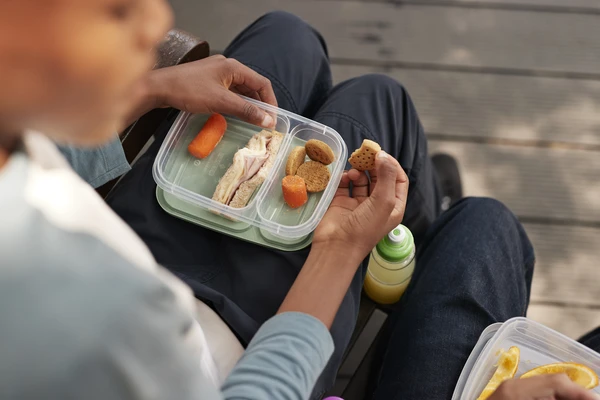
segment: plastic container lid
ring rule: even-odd
[[[348,155],[347,147],[342,138],[336,131],[324,125],[292,113],[249,98],[243,98],[272,115],[276,121],[276,131],[285,135],[273,167],[265,181],[256,191],[246,207],[237,209],[212,200],[212,196],[220,179],[232,163],[233,157],[237,150],[244,147],[252,136],[260,132],[262,128],[246,123],[234,117],[226,116],[228,126],[224,137],[211,154],[203,159],[197,159],[188,153],[187,147],[203,126],[210,115],[197,115],[181,112],[168,133],[154,162],[153,177],[161,190],[197,207],[200,218],[194,219],[189,208],[185,210],[186,219],[236,237],[250,227],[258,228],[256,236],[261,236],[260,240],[240,238],[268,246],[268,241],[279,241],[282,248],[293,240],[298,243],[312,233],[324,215],[333,198],[342,176]],[[281,182],[285,174],[285,165],[290,151],[297,146],[303,146],[309,139],[318,139],[329,145],[335,154],[335,161],[328,166],[332,177],[324,192],[309,194],[308,203],[296,210],[288,207],[283,198]],[[171,210],[172,215],[179,215]]]
[[[508,320],[503,324],[498,323],[489,326],[482,334],[465,365],[455,388],[452,400],[470,400],[477,399],[491,378],[496,369],[500,351],[507,350],[512,346],[520,348],[520,360],[516,378],[520,377],[524,373],[534,368],[542,365],[560,362],[576,362],[587,366],[600,374],[600,355],[592,350],[568,337],[529,319],[520,317]],[[600,386],[592,390],[600,395]]]
[[[400,262],[410,256],[414,250],[414,240],[412,234],[408,228],[400,224],[377,244],[376,248],[381,257],[390,262]]]

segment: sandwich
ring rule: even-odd
[[[212,199],[220,203],[236,208],[241,208],[245,207],[256,190],[265,180],[273,166],[278,152],[283,140],[283,135],[275,131],[268,131],[265,130],[253,136],[246,145],[246,146],[235,153],[232,164],[220,180],[214,193]]]

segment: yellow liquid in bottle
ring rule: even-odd
[[[411,279],[415,265],[415,257],[414,252],[402,262],[398,263],[392,263],[382,258],[375,248],[371,254],[369,261],[368,270],[365,278],[364,287],[365,291],[370,298],[374,301],[381,304],[392,304],[398,301],[404,293]]]

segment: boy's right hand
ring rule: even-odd
[[[154,107],[172,107],[192,113],[217,113],[233,115],[247,122],[267,128],[273,128],[275,124],[274,118],[254,105],[237,96],[238,93],[274,106],[278,105],[270,80],[234,59],[216,55],[201,60],[167,68],[157,70],[150,73],[149,85],[155,88],[149,92],[155,93]]]
[[[583,388],[570,380],[566,375],[562,374],[556,375],[545,375],[524,379],[512,379],[505,382],[489,397],[489,400],[599,400],[600,396]]]

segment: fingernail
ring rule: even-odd
[[[262,126],[266,128],[270,128],[273,127],[274,123],[274,121],[272,117],[269,114],[265,114],[265,116],[262,122]]]
[[[386,159],[388,156],[386,152],[382,150],[377,153],[377,158],[382,159]]]

